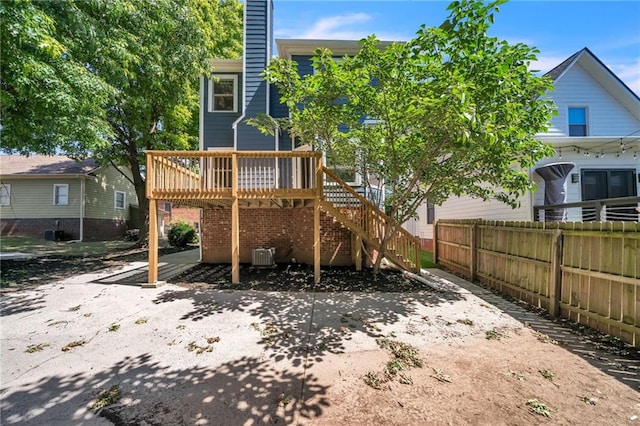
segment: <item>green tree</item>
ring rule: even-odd
[[[360,52],[335,63],[329,50],[319,50],[314,58],[315,74],[298,77],[295,63],[281,58],[272,61],[265,74],[267,80],[277,85],[291,112],[291,119],[253,121],[263,131],[272,132],[275,127],[284,128],[302,137],[303,141],[337,153],[345,158],[359,157],[365,184],[384,188],[388,194],[384,202],[386,210],[397,222],[382,231],[382,248],[373,269],[377,272],[388,242],[399,225],[414,216],[418,207],[427,200],[439,205],[451,196],[468,195],[485,199],[495,198],[516,208],[520,196],[534,187],[525,169],[552,152],[550,147],[536,140],[535,135],[546,128],[553,110],[553,103],[540,96],[551,87],[550,82],[528,70],[538,50],[521,43],[512,44],[486,35],[502,0],[487,4],[476,0],[450,3],[450,15],[440,27],[421,27],[415,39],[382,47],[374,35],[363,40]]]
[[[145,159],[143,151],[153,149],[191,149],[197,146],[197,122],[199,77],[211,73],[210,57],[238,57],[241,50],[242,24],[242,5],[236,0],[158,0],[151,2],[145,0],[41,1],[23,1],[2,2],[0,12],[2,20],[2,149],[13,152],[50,154],[58,151],[74,157],[91,156],[103,164],[129,167],[140,205],[141,223],[148,223],[148,207],[145,189]],[[141,241],[147,236],[144,228]]]

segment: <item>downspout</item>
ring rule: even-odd
[[[247,48],[246,44],[247,34],[247,8],[245,3],[243,14],[243,65],[242,69],[243,73],[242,78],[242,113],[239,118],[232,123],[232,128],[234,131],[234,151],[237,151],[238,147],[237,132],[237,127],[240,122],[245,118],[246,94],[246,54]]]
[[[85,212],[85,179],[81,179],[80,192],[81,192],[80,197],[81,195],[80,206],[80,217],[79,224],[80,222],[79,231],[79,242],[83,241],[84,218]]]

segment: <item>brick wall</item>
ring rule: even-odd
[[[4,219],[0,220],[0,231],[2,236],[26,236],[44,239],[44,234],[46,230],[53,230],[58,229],[64,231],[64,240],[71,240],[79,239],[80,235],[79,230],[79,219],[65,218],[67,219],[43,218],[30,218],[28,219]],[[84,241],[92,241],[113,240],[122,238],[126,230],[128,229],[126,221],[121,220],[103,219],[96,219],[86,218],[84,221]]]
[[[276,247],[276,262],[289,262],[294,257],[297,262],[313,264],[313,208],[291,209],[273,208],[275,209],[240,209],[240,263],[251,263],[251,249]],[[231,259],[231,209],[204,209],[202,224],[203,231],[202,240],[203,261],[210,263],[229,263]],[[351,265],[351,232],[325,212],[321,212],[321,262],[325,265]]]

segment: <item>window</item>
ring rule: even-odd
[[[237,81],[238,77],[234,75],[221,75],[216,78],[209,80],[209,112],[237,112]]]
[[[0,205],[5,206],[7,206],[11,204],[10,200],[11,198],[11,184],[0,184]]]
[[[637,192],[635,170],[631,169],[616,169],[584,170],[581,171],[582,197],[583,201],[636,196]],[[638,217],[638,213],[635,209],[638,204],[631,203],[626,205],[611,206],[607,208],[607,216],[606,220],[624,220],[637,221]],[[594,216],[594,209],[586,206],[583,210],[583,221],[598,219]]]
[[[568,109],[569,136],[587,136],[587,109],[584,107],[576,108],[572,107]]]
[[[433,224],[435,219],[435,206],[428,199],[426,205],[427,220],[427,224]]]
[[[68,184],[54,184],[54,194],[53,205],[68,205],[69,201],[68,194],[69,194],[68,189]]]
[[[125,201],[126,197],[125,192],[119,191],[115,191],[114,194],[114,205],[115,209],[124,209],[125,207]]]

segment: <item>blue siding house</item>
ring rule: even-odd
[[[147,151],[147,195],[152,216],[158,199],[201,208],[201,260],[208,263],[232,263],[232,282],[240,282],[239,264],[285,262],[313,264],[316,283],[320,278],[320,265],[354,265],[358,270],[367,259],[375,258],[380,248],[380,229],[387,229],[392,220],[365,198],[348,178],[348,183],[323,164],[323,153],[306,146],[294,147],[288,134],[264,135],[246,122],[262,112],[275,117],[288,117],[289,111],[280,101],[277,89],[264,80],[263,73],[273,55],[273,5],[271,0],[244,0],[244,46],[242,59],[213,59],[214,72],[210,79],[202,77],[200,87],[200,151]],[[278,56],[296,60],[301,76],[314,73],[311,58],[317,47],[327,47],[337,56],[356,54],[359,49],[358,41],[312,40],[276,40]],[[385,256],[401,268],[415,270],[419,268],[419,242],[393,222],[394,235]],[[157,251],[153,225],[151,223],[149,284],[157,280]],[[363,257],[363,250],[372,252]]]

